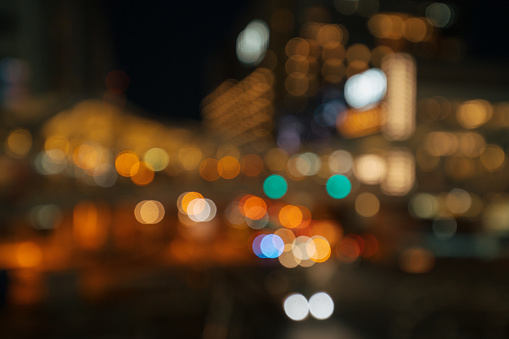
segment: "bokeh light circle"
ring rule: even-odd
[[[329,243],[327,239],[321,236],[313,236],[307,241],[306,247],[307,253],[310,259],[317,263],[324,262],[330,258],[331,252],[331,248]]]
[[[309,311],[309,307],[307,299],[301,294],[292,294],[285,299],[283,304],[286,315],[291,319],[295,321],[300,321],[305,319],[308,315]]]
[[[309,300],[309,311],[313,317],[319,320],[323,320],[329,318],[332,314],[334,310],[334,303],[331,297],[327,293],[323,292],[320,292],[313,295]]]
[[[262,234],[257,236],[253,239],[252,246],[252,248],[255,255],[260,258],[266,258],[264,254],[262,253],[261,248],[261,243],[264,238],[265,238],[266,234]]]
[[[350,181],[347,177],[343,175],[338,174],[330,177],[326,184],[326,188],[327,192],[332,198],[337,199],[341,199],[347,197],[350,192],[352,187]]]
[[[250,196],[244,201],[241,212],[247,217],[253,220],[257,220],[263,218],[267,211],[267,206],[264,200],[258,197],[254,196]]]
[[[153,200],[144,200],[137,204],[134,211],[135,217],[137,221],[143,224],[155,224],[160,222],[163,218],[165,214],[165,210],[163,206],[159,201]]]
[[[188,213],[187,209],[190,202],[196,199],[200,198],[204,198],[203,195],[197,192],[185,192],[180,195],[177,201],[177,207],[181,213],[182,213],[187,215]]]
[[[276,258],[280,256],[283,252],[284,248],[284,243],[282,239],[278,236],[273,234],[269,234],[262,239],[260,245],[260,249],[263,254],[266,258]]]
[[[288,185],[286,181],[282,176],[273,174],[266,178],[263,184],[263,188],[264,192],[269,198],[274,199],[278,199],[284,196],[288,189]]]

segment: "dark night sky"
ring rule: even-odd
[[[208,90],[205,77],[209,59],[221,49],[231,49],[230,53],[235,53],[233,40],[246,23],[239,20],[251,4],[250,0],[145,1],[107,0],[106,5],[107,15],[112,35],[114,55],[117,68],[125,70],[130,77],[130,84],[126,94],[131,101],[159,119],[200,119],[200,102]],[[506,20],[509,15],[509,0],[466,0],[460,2],[454,1],[460,13],[459,21],[450,33],[461,35],[467,43],[469,56],[483,58],[509,59],[509,45],[504,41],[509,32],[509,25]],[[385,3],[381,0],[381,11]],[[398,2],[391,2],[394,6]]]
[[[161,119],[189,118],[190,119],[200,119],[199,104],[204,95],[204,76],[208,59],[212,55],[236,34],[233,29],[239,15],[247,5],[248,0],[233,1],[225,0],[203,1],[142,1],[108,0],[106,7],[112,33],[116,64],[117,68],[125,70],[131,79],[127,95],[131,101]]]

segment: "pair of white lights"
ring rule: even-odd
[[[334,310],[334,304],[332,299],[326,292],[319,292],[310,297],[309,301],[301,294],[293,294],[286,297],[283,304],[284,310],[287,316],[294,321],[300,321],[305,319],[309,314],[316,319],[321,320],[328,319],[332,314]]]

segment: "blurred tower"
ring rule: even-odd
[[[395,54],[386,56],[382,63],[382,68],[387,77],[387,95],[385,101],[387,105],[386,108],[387,114],[385,123],[382,128],[385,137],[390,140],[406,140],[413,134],[415,127],[416,95],[416,69],[415,62],[411,56],[406,54]]]

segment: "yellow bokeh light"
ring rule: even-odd
[[[115,167],[118,173],[122,176],[126,177],[130,177],[136,174],[140,167],[140,162],[138,157],[135,152],[129,151],[124,151],[119,153],[115,161]]]
[[[480,155],[480,161],[484,168],[490,172],[499,170],[505,162],[505,154],[504,150],[500,147],[496,145],[486,145],[483,149]]]
[[[11,132],[8,136],[5,143],[5,148],[7,153],[11,156],[15,158],[21,158],[25,156],[30,150],[32,146],[32,135],[28,130],[24,129],[18,129]]]
[[[472,199],[469,193],[461,189],[455,188],[450,191],[447,195],[445,199],[445,204],[447,208],[452,214],[459,215],[463,214],[468,211],[472,203]]]
[[[310,259],[314,261],[319,263],[328,260],[331,254],[331,248],[329,243],[326,238],[319,236],[314,236],[310,238],[307,244],[307,249]]]
[[[375,14],[368,22],[368,27],[370,31],[375,37],[380,38],[390,38],[393,28],[393,24],[391,19],[389,15],[383,14]]]
[[[404,21],[403,28],[403,35],[408,41],[415,42],[420,42],[425,40],[431,35],[432,31],[432,27],[428,20],[424,18],[409,18]]]
[[[295,228],[299,226],[302,222],[303,220],[303,215],[301,210],[299,207],[292,205],[286,205],[280,210],[279,215],[279,220],[281,224],[285,227],[290,228]]]
[[[163,205],[159,201],[151,200],[144,200],[136,205],[134,213],[136,218],[140,223],[145,224],[154,224],[158,223],[164,218],[165,212]]]
[[[307,57],[309,53],[309,45],[307,41],[301,38],[296,37],[288,41],[285,48],[286,53],[288,57],[291,57],[295,55],[299,55],[302,56]]]
[[[356,212],[360,215],[364,217],[372,217],[378,213],[380,207],[380,203],[378,198],[374,194],[365,192],[365,193],[360,193],[355,202],[355,206]]]
[[[149,164],[154,171],[161,171],[165,169],[168,165],[169,163],[169,156],[167,152],[163,149],[161,148],[152,148],[146,152],[144,156],[144,161]]]
[[[482,125],[488,121],[491,117],[493,113],[493,108],[491,104],[487,101],[478,99],[465,102],[459,107],[456,113],[456,117],[460,125],[465,128],[470,129],[476,128]]]
[[[431,132],[426,136],[424,145],[426,149],[418,149],[417,157],[426,157],[426,154],[418,154],[424,151],[428,153],[428,155],[433,157],[446,156],[475,157],[479,156],[486,143],[484,137],[477,133],[473,132],[461,132],[457,133],[445,132]]]
[[[150,165],[144,161],[140,161],[139,164],[139,168],[137,172],[133,175],[131,177],[131,181],[135,184],[139,186],[145,186],[149,184],[153,181],[155,174]]]
[[[398,15],[389,15],[389,17],[391,21],[391,31],[388,37],[390,39],[396,40],[400,39],[403,35],[403,31],[404,19],[402,16]]]
[[[319,44],[324,47],[329,46],[336,46],[337,44],[342,42],[343,38],[343,32],[341,28],[337,25],[332,25],[328,24],[322,26],[318,31],[316,39]]]
[[[237,177],[240,172],[240,164],[238,160],[234,157],[230,156],[225,156],[219,160],[217,167],[217,170],[220,176],[225,179],[232,179],[236,177]]]
[[[219,162],[215,159],[211,158],[206,158],[208,159],[204,159],[200,165],[199,170],[200,174],[202,178],[208,181],[214,181],[218,179],[219,179],[220,175],[218,172],[218,166]]]

